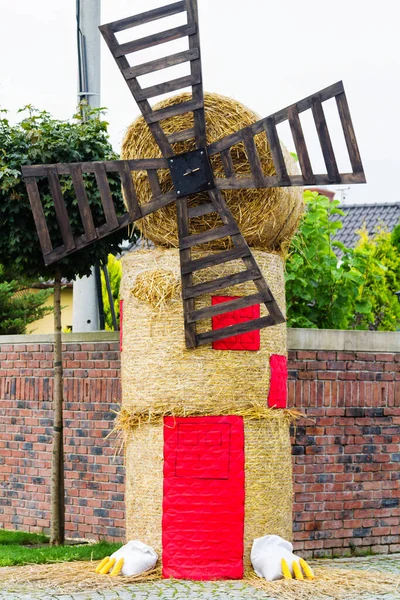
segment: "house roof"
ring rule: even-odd
[[[334,239],[340,241],[346,246],[351,247],[355,246],[359,238],[356,232],[365,226],[369,234],[373,234],[377,233],[379,226],[383,227],[387,230],[392,231],[397,224],[400,223],[400,202],[394,203],[355,204],[342,204],[338,207],[345,213],[345,216],[337,215],[333,215],[330,217],[332,221],[342,221],[343,227],[336,232]]]

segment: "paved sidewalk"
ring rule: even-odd
[[[264,591],[257,590],[241,581],[233,582],[199,582],[177,581],[159,581],[132,585],[119,589],[70,593],[64,593],[49,589],[45,591],[40,590],[2,589],[0,581],[0,600],[158,600],[162,599],[173,600],[274,600],[273,596],[267,596]],[[343,559],[310,561],[311,565],[345,569],[356,569],[400,575],[400,554],[395,555],[381,555],[359,558],[347,558]],[[378,595],[360,594],[348,600],[400,600],[400,589],[393,590],[393,594]],[[313,600],[324,600],[317,597]]]

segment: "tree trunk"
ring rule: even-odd
[[[53,435],[52,458],[51,483],[51,512],[50,545],[59,545],[64,543],[65,508],[64,507],[64,464],[63,441],[63,379],[62,356],[62,336],[61,313],[61,271],[57,269],[54,285],[54,377],[53,400]]]

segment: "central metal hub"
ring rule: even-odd
[[[215,187],[212,170],[206,149],[198,149],[175,156],[168,159],[168,164],[176,194],[179,198],[210,189]]]

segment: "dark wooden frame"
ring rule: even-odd
[[[209,156],[220,154],[226,177],[215,179],[216,185],[219,189],[231,189],[342,184],[365,183],[365,176],[347,101],[342,81],[331,86],[267,117],[245,128],[227,136],[209,145],[207,149]],[[338,167],[323,109],[323,103],[333,98],[336,102],[352,170],[352,173],[340,173]],[[299,114],[310,109],[313,116],[327,172],[319,174],[313,172],[300,120]],[[285,121],[289,122],[301,171],[300,175],[289,175],[277,133],[276,125]],[[254,141],[254,136],[265,132],[277,175],[265,176],[261,168],[260,161]],[[244,143],[249,165],[249,175],[236,176],[230,154],[231,148],[240,143]]]

